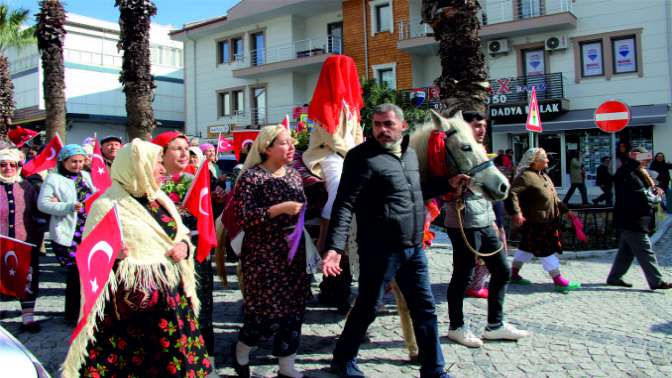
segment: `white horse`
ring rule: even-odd
[[[445,118],[436,112],[431,110],[431,121],[417,127],[410,135],[410,146],[415,149],[418,157],[421,180],[425,182],[429,176],[428,151],[428,141],[433,131],[443,131],[446,149],[446,163],[448,170],[452,172],[465,174],[471,177],[470,189],[481,193],[488,199],[494,201],[504,200],[507,196],[510,185],[506,177],[499,171],[488,157],[485,148],[474,139],[472,130],[469,124],[463,120],[461,112],[450,118]]]

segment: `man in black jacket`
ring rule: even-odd
[[[417,157],[414,150],[408,147],[408,137],[402,136],[407,127],[401,108],[391,104],[384,104],[376,107],[373,117],[373,137],[349,151],[345,159],[341,181],[332,211],[323,266],[325,276],[340,274],[339,261],[345,247],[353,214],[357,217],[358,233],[357,237],[360,266],[359,293],[334,351],[331,367],[340,377],[364,377],[362,371],[357,367],[356,360],[360,344],[368,327],[376,318],[376,305],[382,298],[385,285],[395,279],[408,303],[418,344],[421,367],[421,377],[448,377],[444,370],[444,360],[440,346],[434,301],[431,290],[426,256],[422,249],[424,217],[424,204],[420,181]],[[446,184],[431,188],[427,185],[426,190],[436,189],[436,195],[450,191],[450,187]],[[467,178],[460,175],[449,181],[454,188]],[[425,197],[431,198],[431,193],[425,192]]]
[[[616,228],[620,230],[620,241],[619,248],[606,283],[613,286],[632,287],[631,283],[624,282],[623,277],[627,272],[634,258],[636,257],[644,273],[649,286],[652,290],[672,288],[672,284],[663,281],[652,246],[649,236],[655,231],[655,205],[662,193],[648,173],[646,169],[651,158],[641,146],[631,152],[630,157],[625,160],[614,176],[614,180],[616,192],[616,202],[614,212],[614,220]]]
[[[600,187],[603,192],[599,197],[593,199],[593,203],[597,205],[599,202],[605,201],[608,206],[613,206],[613,197],[612,193],[613,183],[613,178],[609,170],[609,166],[611,163],[611,159],[608,155],[601,158],[601,165],[597,169],[596,184]]]

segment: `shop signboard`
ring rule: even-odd
[[[594,120],[598,128],[607,133],[615,133],[620,131],[627,126],[631,119],[631,113],[627,104],[614,100],[608,100],[601,104],[596,110],[594,114]]]
[[[490,105],[488,112],[490,119],[494,121],[497,124],[522,123],[526,122],[529,112],[529,106],[526,104],[501,104],[499,105]],[[542,115],[546,121],[546,119],[551,119],[561,114],[568,109],[563,104],[563,99],[553,99],[551,100],[538,100],[539,114]]]

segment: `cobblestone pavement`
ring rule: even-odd
[[[518,342],[487,342],[482,349],[469,349],[451,342],[444,336],[441,341],[448,368],[457,377],[574,377],[625,376],[672,377],[672,292],[650,292],[636,263],[625,278],[636,285],[633,289],[608,287],[603,284],[613,257],[611,253],[583,259],[563,260],[562,271],[571,279],[580,280],[584,285],[582,290],[568,294],[555,293],[549,278],[545,276],[539,263],[533,262],[523,268],[522,274],[534,282],[530,287],[510,286],[505,309],[508,321],[533,332],[532,337]],[[0,302],[2,325],[16,335],[44,364],[55,375],[65,355],[71,330],[63,321],[64,276],[53,258],[43,258],[41,292],[36,312],[43,328],[37,335],[19,332],[20,316],[18,302]],[[385,301],[385,307],[370,328],[371,342],[362,346],[359,358],[360,366],[370,377],[418,376],[418,367],[409,363],[402,339],[393,300],[390,295]],[[327,368],[335,341],[343,327],[344,318],[312,301],[307,313],[298,363],[299,367],[314,377],[332,377]],[[216,361],[217,371],[222,377],[232,373],[229,345],[235,341],[241,322],[241,296],[235,283],[234,266],[228,268],[232,282],[231,289],[224,289],[220,281],[216,283],[214,298],[215,303]],[[441,335],[445,335],[448,329],[446,291],[451,274],[452,258],[449,244],[440,244],[429,251],[431,278],[438,309]],[[264,377],[276,375],[276,363],[267,346],[253,353],[253,374]],[[486,313],[486,301],[479,299],[466,299],[465,312],[476,334],[483,331]],[[655,246],[665,277],[672,280],[672,231],[668,231]]]

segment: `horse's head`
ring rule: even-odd
[[[485,148],[475,140],[471,126],[464,121],[461,112],[450,118],[445,118],[436,112],[431,110],[433,129],[428,132],[438,131],[442,133],[445,144],[445,162],[449,172],[466,174],[472,178],[471,188],[481,193],[490,200],[503,200],[507,196],[510,185],[505,176],[499,171],[488,157]],[[425,145],[429,139],[425,138]]]

